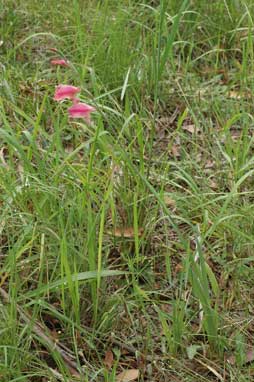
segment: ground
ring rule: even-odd
[[[244,382],[253,381],[254,243],[253,153],[254,25],[254,2],[250,0],[179,1],[153,0],[60,0],[1,0],[0,5],[0,143],[0,205],[0,376],[1,382],[28,381],[107,381],[187,382],[212,381]],[[97,111],[91,113],[91,123],[81,118],[69,118],[70,99],[59,102],[54,99],[55,88],[61,84],[80,87],[80,102],[92,105]],[[52,64],[55,59],[65,60],[66,66]]]

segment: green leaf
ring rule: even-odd
[[[191,345],[187,347],[187,350],[186,348],[188,358],[191,360],[194,358],[197,353],[197,351],[202,347],[198,345]]]

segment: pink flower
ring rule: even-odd
[[[84,118],[87,123],[90,124],[90,113],[95,111],[96,109],[93,107],[84,103],[74,103],[68,110],[69,116],[72,118]]]
[[[59,101],[66,99],[70,99],[74,100],[76,95],[76,94],[80,92],[80,88],[69,85],[60,85],[58,86],[57,87],[54,96],[54,100]]]
[[[53,59],[50,61],[51,65],[58,66],[69,67],[69,63],[66,60],[62,59]]]

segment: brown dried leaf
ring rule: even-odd
[[[188,125],[183,125],[182,129],[189,132],[189,133],[193,134],[199,132],[199,130],[194,124],[190,124]]]
[[[119,228],[115,228],[113,232],[112,233],[113,236],[118,237],[133,238],[135,236],[135,232],[133,227],[123,227]],[[139,237],[142,236],[143,232],[144,232],[143,228],[138,228],[138,235]]]
[[[111,368],[113,364],[114,358],[112,351],[109,348],[106,352],[104,360],[104,364],[108,369],[112,369]]]
[[[118,382],[128,382],[133,381],[137,379],[138,379],[139,375],[139,370],[135,369],[128,369],[130,370],[126,370],[117,375],[116,380]]]
[[[181,156],[180,151],[180,146],[175,144],[173,146],[172,144],[171,151],[174,157],[179,157]]]
[[[182,263],[181,265],[180,263],[176,265],[174,273],[176,274],[181,272],[183,269]]]

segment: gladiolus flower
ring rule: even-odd
[[[75,99],[76,94],[80,92],[80,88],[69,85],[60,85],[58,86],[57,86],[54,97],[54,100],[59,101],[66,99]]]
[[[51,65],[58,66],[69,67],[69,63],[66,60],[62,59],[53,59],[50,61]]]
[[[89,125],[90,123],[90,113],[95,111],[96,109],[93,107],[84,103],[74,103],[68,110],[69,116],[72,118],[84,118]]]

